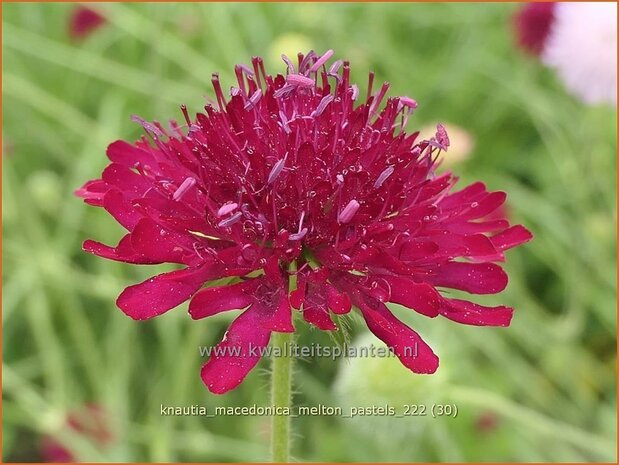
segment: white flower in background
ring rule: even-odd
[[[588,104],[609,103],[616,105],[617,99],[617,3],[557,3],[554,12],[554,19],[541,55],[542,61],[548,66],[555,68],[568,90],[579,97]]]

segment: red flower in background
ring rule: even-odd
[[[101,26],[106,22],[105,17],[95,10],[85,6],[76,6],[72,11],[69,20],[68,31],[71,38],[76,40],[85,38]]]
[[[83,408],[69,413],[66,422],[68,427],[74,432],[83,436],[94,444],[99,447],[104,447],[108,445],[113,441],[113,437],[108,428],[105,412],[99,405],[93,404],[88,404]],[[61,444],[57,439],[49,435],[43,437],[41,444],[41,454],[45,462],[58,463],[66,463],[75,462],[76,458],[70,449]]]
[[[404,128],[417,103],[409,97],[386,97],[389,84],[385,83],[374,93],[371,73],[366,98],[361,98],[358,87],[350,83],[348,62],[337,61],[328,67],[329,53],[300,55],[296,64],[286,57],[287,75],[268,76],[259,57],[252,59],[252,68],[240,64],[235,68],[238,84],[226,99],[216,74],[213,79],[216,100],[192,121],[183,106],[186,128],[172,121],[170,129],[137,118],[149,135],[133,145],[119,140],[109,146],[107,154],[111,162],[99,179],[87,182],[77,193],[89,204],[102,207],[129,231],[114,248],[88,239],[83,245],[86,251],[105,258],[136,264],[177,263],[184,268],[162,274],[125,289],[116,301],[121,310],[136,320],[153,318],[190,299],[189,313],[195,320],[233,309],[245,309],[229,328],[218,350],[202,368],[202,379],[211,392],[223,393],[237,386],[261,358],[253,350],[267,346],[272,331],[294,332],[291,306],[301,311],[306,322],[324,330],[338,329],[330,314],[343,315],[357,306],[371,331],[390,347],[405,366],[417,373],[434,373],[439,359],[415,332],[397,319],[385,304],[393,301],[429,317],[442,316],[463,324],[508,326],[514,310],[505,306],[487,307],[464,300],[443,297],[437,289],[452,288],[475,294],[495,294],[506,288],[507,276],[496,262],[504,260],[504,251],[532,238],[524,226],[510,226],[506,219],[485,219],[505,202],[504,192],[489,192],[481,182],[454,191],[457,178],[450,174],[435,175],[436,156],[450,144],[442,125],[429,140],[417,140],[417,133],[405,134]],[[298,288],[288,295],[290,274],[296,274]],[[228,278],[228,285],[203,287],[206,282]]]
[[[514,24],[518,45],[525,51],[534,55],[538,55],[542,52],[548,36],[550,32],[554,17],[555,11],[555,3],[549,2],[540,2],[538,3],[529,3],[525,5],[518,11],[514,17]]]

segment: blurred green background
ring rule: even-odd
[[[3,436],[3,461],[41,461],[41,437],[57,437],[78,461],[268,461],[269,418],[263,417],[161,417],[160,406],[240,406],[268,404],[268,361],[264,360],[239,388],[223,397],[210,394],[201,383],[199,345],[216,344],[233,316],[227,314],[193,323],[183,307],[149,322],[135,323],[115,308],[114,300],[123,288],[167,268],[139,267],[106,261],[81,252],[81,243],[86,237],[115,244],[122,230],[103,210],[87,207],[71,193],[87,179],[98,177],[106,163],[105,148],[114,139],[136,140],[143,129],[128,118],[136,113],[148,120],[181,119],[180,103],[196,113],[211,94],[210,74],[219,70],[223,82],[232,84],[233,65],[262,54],[273,72],[284,72],[279,53],[334,48],[338,58],[349,58],[355,79],[364,90],[369,69],[393,84],[392,93],[409,95],[421,103],[408,128],[444,121],[464,128],[476,142],[470,157],[452,166],[465,182],[477,179],[509,193],[509,215],[532,230],[536,240],[507,254],[510,283],[505,293],[482,302],[511,304],[517,310],[511,328],[477,328],[399,311],[397,315],[418,330],[442,359],[435,377],[417,376],[398,366],[394,359],[300,360],[295,370],[295,405],[351,406],[450,403],[458,406],[457,418],[349,418],[318,416],[293,419],[293,457],[299,461],[616,461],[616,109],[607,107],[587,108],[568,95],[552,72],[514,48],[510,21],[517,4],[97,4],[109,22],[82,41],[69,40],[66,23],[75,4],[4,4],[3,9]],[[98,404],[113,438],[103,446],[67,425],[67,414]],[[332,345],[329,337],[298,322],[298,343]],[[370,343],[362,324],[353,325],[354,338]]]

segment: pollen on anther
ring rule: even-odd
[[[274,165],[269,174],[267,181],[268,184],[272,184],[277,178],[280,174],[284,168],[284,167],[286,160],[285,158],[280,160]]]
[[[308,77],[302,75],[296,74],[289,74],[286,78],[287,83],[295,86],[304,87],[310,87],[314,86],[315,82],[314,80]]]
[[[217,216],[221,217],[226,215],[232,212],[238,208],[238,204],[233,202],[231,203],[227,203],[221,206],[217,212]]]
[[[196,179],[192,177],[187,177],[183,182],[173,194],[173,200],[177,201],[183,197],[191,187],[193,187],[196,183]]]
[[[359,202],[353,199],[343,209],[338,216],[338,223],[342,224],[346,224],[350,222],[356,213],[360,206]]]
[[[219,222],[218,225],[220,227],[227,227],[231,226],[239,221],[242,215],[242,213],[241,212],[237,212],[230,217]]]
[[[373,188],[377,188],[381,187],[384,182],[392,175],[394,171],[394,167],[393,166],[389,166],[384,170],[382,171],[375,182]]]

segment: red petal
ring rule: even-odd
[[[326,288],[326,293],[327,303],[332,312],[338,314],[344,314],[349,313],[352,307],[351,303],[350,298],[346,293],[340,292],[333,286],[327,283]]]
[[[431,317],[435,317],[439,314],[439,310],[442,299],[438,292],[434,288],[428,284],[422,283],[416,283],[409,279],[400,277],[388,276],[380,276],[388,282],[391,288],[391,296],[389,301],[402,305],[424,315]]]
[[[205,266],[196,268],[188,268],[158,275],[139,284],[128,287],[121,293],[116,302],[118,307],[126,314],[135,320],[145,320],[162,314],[189,299],[206,281],[214,278],[212,270]]]
[[[438,286],[462,290],[475,294],[492,294],[500,292],[506,287],[508,280],[507,274],[503,271],[501,267],[492,263],[474,263],[448,262],[437,268],[435,276],[428,276],[427,280],[435,286]]]
[[[112,163],[106,167],[102,174],[102,180],[111,185],[116,187],[123,192],[131,195],[135,197],[141,197],[151,186],[151,181],[127,167],[117,163]]]
[[[255,289],[257,284],[255,279],[236,284],[218,287],[206,288],[200,290],[192,299],[189,306],[189,312],[192,318],[195,320],[211,316],[224,311],[238,309],[242,309],[250,305],[253,301],[252,293]]]
[[[152,264],[163,263],[140,254],[133,249],[131,245],[131,238],[129,233],[122,238],[117,247],[113,247],[91,240],[86,240],[83,245],[83,250],[89,253],[108,259],[127,263],[138,264]]]
[[[399,258],[404,261],[412,261],[425,258],[437,252],[439,248],[436,243],[428,240],[420,241],[411,240],[404,243],[402,245],[399,252]]]
[[[303,276],[299,274],[297,284],[297,288],[290,292],[289,300],[292,307],[298,310],[300,309],[305,299],[305,295],[307,286],[306,284],[306,280]]]
[[[308,306],[304,306],[303,310],[303,314],[304,320],[322,330],[337,330],[337,327],[334,322],[330,318],[328,310],[326,306],[322,307],[315,305]]]
[[[516,225],[490,238],[490,240],[495,247],[500,250],[506,250],[515,247],[532,239],[533,235],[526,228],[521,225]]]
[[[214,348],[210,360],[202,367],[201,376],[204,383],[210,391],[216,394],[222,394],[238,386],[259,361],[261,357],[261,353],[269,343],[271,331],[265,328],[262,324],[260,313],[251,306],[233,322],[226,333],[223,340]]]
[[[265,312],[263,313],[270,313],[270,317],[265,320],[264,325],[267,328],[272,331],[283,332],[294,332],[295,329],[292,323],[292,312],[287,294],[283,289],[280,293],[280,298],[275,309],[266,309],[264,306]]]
[[[486,232],[491,232],[507,228],[509,224],[508,220],[503,219],[493,220],[473,222],[456,223],[448,226],[448,229],[456,233],[464,234],[468,234]]]
[[[102,206],[102,200],[105,193],[109,190],[109,186],[103,181],[99,179],[95,179],[87,182],[81,187],[74,192],[75,195],[86,200],[89,204],[98,206]]]
[[[138,222],[143,217],[140,213],[136,211],[129,200],[125,197],[123,193],[116,189],[110,189],[105,195],[103,199],[103,207],[125,228],[131,232]]]
[[[132,247],[138,252],[158,262],[165,262],[191,265],[191,256],[197,256],[193,250],[193,241],[186,236],[172,231],[166,230],[149,218],[142,218],[136,225],[131,234]]]
[[[376,301],[371,305],[365,302],[359,302],[359,307],[370,330],[389,347],[406,367],[416,373],[430,374],[435,372],[439,364],[439,359],[417,333],[396,318],[383,303]]]
[[[489,307],[482,306],[468,301],[456,299],[444,299],[445,304],[441,309],[441,314],[447,318],[460,323],[478,326],[509,326],[513,315],[513,309],[505,306]]]
[[[121,140],[117,140],[109,145],[106,152],[109,159],[113,162],[127,167],[132,168],[139,164],[143,166],[155,166],[155,159],[150,153],[126,142]]]
[[[458,191],[453,193],[445,197],[440,203],[441,208],[456,208],[462,204],[469,203],[481,197],[486,191],[486,186],[481,182],[476,182]]]
[[[505,192],[498,191],[496,192],[492,192],[487,195],[477,202],[472,202],[468,208],[459,216],[459,219],[468,219],[466,220],[481,218],[485,217],[496,210],[498,208],[505,202],[507,196]]]

